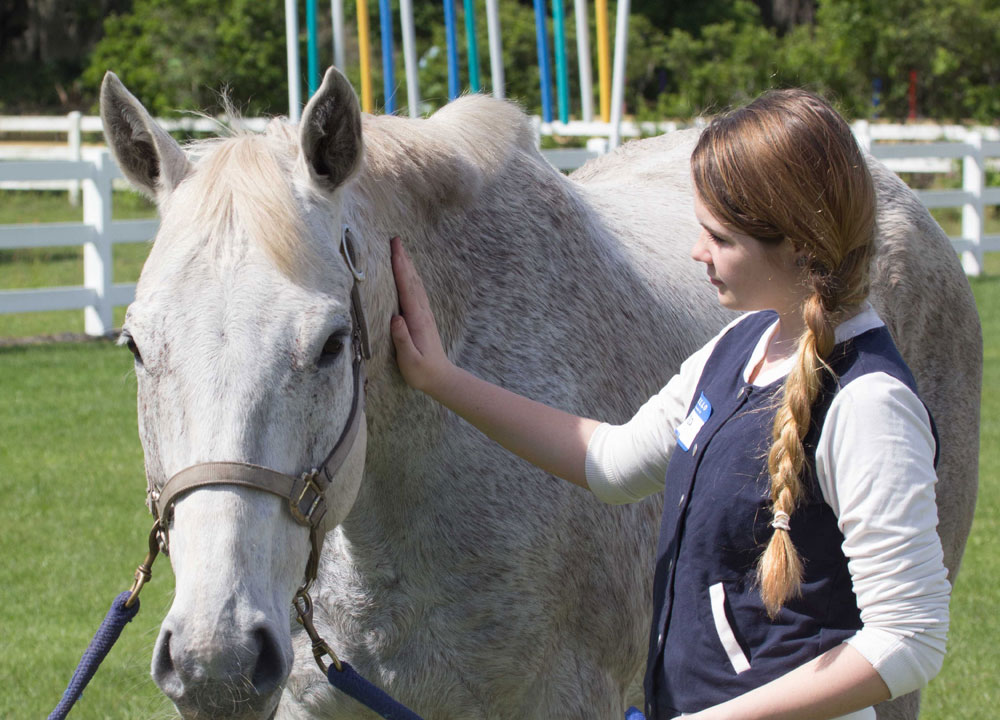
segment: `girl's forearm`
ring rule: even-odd
[[[819,720],[838,717],[890,699],[890,691],[873,666],[856,650],[848,644],[842,644],[765,685],[726,702],[690,716],[698,720]]]
[[[504,447],[546,471],[582,487],[588,487],[585,475],[586,446],[599,422],[570,414],[524,397],[483,380],[451,364],[448,369],[440,374],[425,392],[463,418]]]

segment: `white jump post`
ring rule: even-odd
[[[962,210],[962,240],[972,246],[961,253],[962,265],[967,275],[978,276],[982,273],[983,256],[982,245],[984,221],[984,209],[983,194],[985,182],[983,147],[983,138],[980,132],[969,132],[964,143],[973,150],[963,158],[963,190],[968,196]]]
[[[505,77],[503,65],[501,34],[498,4],[498,0],[486,0],[487,12],[487,25],[491,71],[492,93],[495,98],[501,99],[505,98]]]
[[[300,118],[302,101],[301,96],[301,79],[298,40],[298,28],[297,5],[296,0],[285,0],[286,47],[288,86],[289,110],[288,116],[290,121],[297,122]]]
[[[574,9],[577,37],[577,45],[581,100],[581,117],[583,122],[593,122],[593,89],[589,35],[589,25],[587,5],[587,0],[575,0]]]
[[[411,118],[416,118],[420,116],[420,104],[418,70],[412,0],[400,0],[400,11],[405,74],[406,73],[408,113]]]
[[[619,0],[617,8],[612,83],[610,123],[609,149],[613,149],[620,144],[621,134],[621,123],[623,111],[626,61],[628,38],[628,23],[630,8],[630,0]]]
[[[342,72],[346,72],[345,50],[344,52],[345,42],[344,15],[343,0],[331,0],[331,12],[333,32],[332,43],[333,41],[334,65]]]
[[[84,308],[86,334],[93,336],[102,336],[111,331],[113,323],[111,290],[113,281],[112,246],[110,234],[112,211],[112,176],[115,168],[108,151],[103,151],[95,158],[92,175],[83,181],[83,208],[84,222],[90,229],[89,239],[83,244],[84,286],[95,293],[93,304]]]

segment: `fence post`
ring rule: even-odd
[[[863,151],[870,154],[872,149],[872,142],[870,128],[868,120],[860,119],[853,122],[852,129],[858,144]]]
[[[68,114],[68,132],[69,160],[78,161],[82,159],[81,134],[81,127],[82,113],[79,111],[73,111]],[[72,180],[70,183],[69,196],[69,201],[72,206],[79,206],[80,184],[79,180]]]
[[[983,193],[985,182],[982,133],[969,131],[965,141],[966,145],[971,147],[971,152],[963,157],[963,190],[972,196],[972,201],[963,205],[962,214],[962,238],[973,246],[971,249],[963,251],[961,257],[963,267],[967,275],[976,276],[982,273],[983,254],[981,245],[984,229],[984,214]]]
[[[112,161],[108,152],[104,150],[98,154],[94,161],[91,177],[83,181],[83,209],[84,223],[92,228],[90,239],[83,244],[84,286],[97,292],[94,304],[84,309],[86,335],[103,336],[111,331],[113,322],[111,301],[112,275],[112,246],[110,236],[110,228],[112,213],[112,181],[111,177]]]

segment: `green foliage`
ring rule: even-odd
[[[637,0],[632,4],[626,77],[625,112],[644,118],[685,117],[741,104],[770,87],[806,86],[833,98],[850,117],[871,117],[873,81],[881,82],[880,117],[902,120],[909,112],[910,70],[917,72],[917,112],[921,117],[994,123],[1000,115],[1000,65],[992,50],[1000,45],[1000,4],[995,0],[817,0],[814,22],[796,27],[774,27],[778,0]],[[220,111],[219,92],[226,89],[248,115],[284,113],[287,101],[283,4],[244,0],[96,0],[65,11],[80,28],[94,28],[102,12],[112,10],[103,23],[103,38],[92,51],[91,30],[79,44],[78,58],[64,52],[44,63],[9,57],[0,70],[0,110],[50,104],[65,85],[93,110],[101,77],[112,68],[156,115],[182,110]],[[532,3],[526,0],[500,2],[506,93],[534,114],[540,112],[539,74]],[[432,111],[446,102],[448,84],[443,10],[440,0],[416,0],[414,7],[422,112]],[[385,108],[378,15],[374,0],[369,0],[372,86],[376,112]],[[345,72],[358,89],[361,79],[355,3],[345,3]],[[564,0],[567,16],[567,53],[572,117],[580,114],[575,25],[571,3]],[[482,92],[491,91],[485,9],[479,7],[476,18]],[[397,0],[392,1],[396,47],[396,109],[405,112],[406,96]],[[320,66],[332,63],[330,4],[319,3]],[[455,1],[461,88],[470,89],[462,3]],[[589,19],[596,102],[597,58],[595,16],[592,5]],[[299,49],[305,75],[305,27],[300,21]],[[77,81],[66,80],[79,67],[87,67]],[[614,26],[616,7],[611,3],[608,20]],[[299,17],[304,19],[304,0],[299,0]]]
[[[1000,114],[1000,66],[992,50],[1000,41],[1000,6],[993,0],[954,0],[946,4],[932,0],[827,0],[819,2],[815,27],[796,29],[786,44],[788,63],[821,89],[840,98],[848,112],[855,116],[870,116],[872,83],[877,77],[882,83],[881,116],[898,119],[907,117],[909,110],[910,71],[917,73],[917,111],[920,116],[943,120],[969,119],[992,124]]]
[[[657,99],[657,110],[662,117],[690,117],[723,109],[732,104],[743,104],[771,86],[778,64],[779,41],[774,31],[762,26],[756,5],[742,0],[732,3],[732,17],[721,22],[703,26],[696,35],[681,29],[672,30],[662,55],[669,74],[669,89]]]
[[[153,114],[162,115],[178,110],[220,111],[219,91],[226,88],[232,97],[245,105],[243,112],[248,115],[277,114],[287,107],[284,23],[283,4],[242,0],[220,3],[215,0],[136,0],[131,13],[110,15],[105,22],[103,39],[98,43],[83,77],[86,84],[96,90],[106,70],[115,71]]]

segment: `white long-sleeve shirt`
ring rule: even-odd
[[[847,641],[871,663],[895,697],[922,687],[939,671],[945,651],[950,590],[937,531],[934,458],[936,448],[927,412],[919,398],[900,381],[883,373],[867,373],[837,392],[826,416],[816,450],[816,475],[823,497],[836,515],[864,628]],[[615,504],[635,501],[663,489],[667,465],[675,444],[674,429],[685,419],[703,370],[718,340],[739,318],[683,363],[678,373],[623,426],[600,425],[591,438],[586,459],[586,478],[591,489],[600,500]],[[870,306],[835,329],[838,344],[884,323]],[[744,370],[745,381],[761,360],[777,324],[762,335]],[[754,385],[767,386],[789,373],[794,357],[755,378]]]

